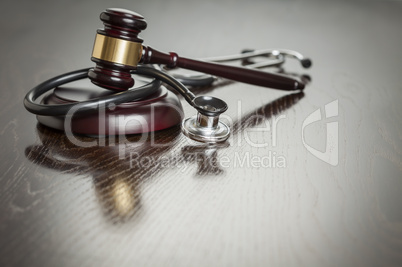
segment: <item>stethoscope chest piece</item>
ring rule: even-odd
[[[222,100],[214,97],[206,96],[198,96],[193,101],[194,106],[198,111],[198,115],[185,119],[182,123],[182,132],[188,137],[194,140],[202,142],[211,143],[223,142],[223,141],[227,140],[230,134],[230,128],[224,123],[219,120],[219,115],[227,110],[227,104]]]

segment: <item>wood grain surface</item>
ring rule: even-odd
[[[402,1],[119,1],[1,1],[0,132],[1,136],[0,187],[0,266],[402,266],[402,75]],[[214,146],[194,142],[185,137],[178,126],[149,135],[111,138],[76,137],[88,147],[77,146],[63,133],[38,124],[35,117],[23,108],[23,96],[35,85],[56,75],[93,65],[90,57],[96,29],[102,26],[97,16],[107,7],[121,7],[136,11],[146,18],[149,27],[140,34],[146,44],[163,51],[174,51],[186,57],[200,58],[237,53],[243,49],[285,48],[298,50],[313,60],[313,68],[306,70],[290,58],[282,69],[287,73],[311,76],[311,81],[304,92],[289,93],[220,79],[211,87],[194,89],[194,93],[217,96],[230,105],[223,119],[231,125],[232,135],[226,143]],[[328,141],[333,145],[328,152],[332,165],[314,155],[308,147],[323,152]],[[182,100],[185,116],[195,115],[195,110]],[[306,121],[315,112],[322,115],[319,121],[306,125]]]

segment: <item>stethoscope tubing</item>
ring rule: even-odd
[[[161,82],[156,79],[149,83],[134,90],[130,90],[110,95],[79,102],[53,105],[34,103],[37,99],[47,92],[57,87],[67,83],[86,78],[88,77],[88,70],[92,68],[85,68],[60,75],[50,79],[36,86],[27,93],[24,99],[24,106],[28,111],[37,115],[48,116],[64,116],[74,107],[78,108],[75,114],[80,114],[92,112],[95,112],[99,106],[111,104],[115,104],[116,105],[144,98],[157,91],[161,84]]]
[[[94,112],[101,106],[105,107],[110,104],[117,105],[142,99],[156,92],[160,87],[162,82],[166,83],[183,96],[186,101],[192,106],[196,106],[193,101],[195,97],[193,93],[187,89],[185,85],[192,86],[201,86],[210,85],[216,78],[210,75],[181,76],[173,77],[155,66],[150,67],[139,65],[136,70],[132,70],[132,74],[138,74],[153,77],[153,81],[138,88],[116,93],[111,95],[101,97],[79,102],[53,105],[49,104],[41,104],[34,102],[40,97],[51,90],[61,85],[88,77],[88,71],[92,68],[86,68],[66,73],[50,79],[32,88],[26,95],[24,99],[24,106],[28,111],[37,115],[48,116],[65,116],[74,107],[76,111],[75,114],[84,114]],[[246,66],[252,68],[258,68],[282,64],[284,61],[284,55],[296,58],[301,61],[306,60],[300,53],[291,50],[277,49],[269,49],[265,50],[247,51],[241,54],[216,58],[209,58],[208,61],[219,62],[224,62],[236,60],[242,60],[262,56],[267,57],[272,56],[277,60],[270,63],[261,62]]]

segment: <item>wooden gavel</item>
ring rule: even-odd
[[[163,53],[148,46],[142,45],[143,40],[137,36],[142,30],[146,29],[147,25],[144,17],[135,12],[123,9],[111,8],[101,13],[100,18],[104,24],[104,29],[98,29],[91,59],[97,65],[87,73],[93,83],[104,88],[116,91],[123,91],[128,89],[134,85],[134,80],[131,75],[130,71],[135,70],[138,64],[163,64],[170,68],[178,67],[210,74],[245,83],[261,86],[284,90],[295,90],[304,89],[305,85],[301,82],[286,76],[240,67],[231,66],[179,57],[175,52]]]

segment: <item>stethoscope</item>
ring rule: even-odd
[[[94,49],[92,60],[98,64],[96,68],[87,68],[63,74],[48,80],[36,86],[27,93],[24,100],[24,106],[30,112],[40,116],[66,116],[72,108],[76,109],[75,115],[83,115],[95,112],[101,106],[117,105],[143,99],[155,93],[164,82],[177,92],[193,107],[198,111],[197,115],[182,121],[182,132],[191,139],[202,142],[213,143],[225,141],[229,137],[230,129],[226,124],[219,120],[219,116],[228,109],[228,105],[222,100],[212,96],[196,96],[185,86],[208,86],[216,80],[216,76],[203,74],[191,75],[170,75],[164,68],[152,63],[156,61],[164,63],[168,60],[167,66],[171,68],[180,63],[178,55],[173,52],[166,56],[149,47],[141,46],[141,54],[135,51],[139,64],[132,68],[128,68],[133,56],[127,50],[122,52],[129,54],[123,59],[125,64],[121,64],[116,55],[110,55],[111,51],[119,51],[115,48],[111,49],[105,45],[111,42],[125,42],[124,46],[131,45],[138,49],[138,43],[124,40],[125,36],[121,34],[121,39],[110,37],[102,31],[98,30],[98,37],[109,38],[108,42],[102,40],[101,47],[102,51],[96,54]],[[133,90],[128,90],[110,95],[75,103],[57,104],[42,104],[34,102],[46,93],[57,87],[71,82],[89,77],[96,84],[105,82],[102,73],[113,75],[108,82],[113,84],[115,80],[122,83],[130,79],[125,73],[153,77],[152,81]],[[245,51],[237,55],[206,59],[202,61],[188,60],[195,65],[200,64],[201,68],[209,71],[207,62],[223,63],[238,60],[246,61],[252,58],[263,57],[265,60],[245,66],[244,72],[248,69],[252,70],[266,67],[279,66],[284,63],[286,57],[294,58],[298,60],[305,69],[311,66],[311,61],[296,51],[280,49],[266,49],[268,50]],[[107,14],[103,20],[106,26],[111,27],[106,22],[111,16],[115,16],[112,23],[116,23],[116,18],[130,24],[130,17],[134,23],[126,27],[138,29],[145,29],[146,23],[140,15],[130,11],[118,9],[109,9],[101,14]],[[252,84],[271,83],[278,88],[289,87],[289,81],[279,75],[276,81],[274,75],[267,73],[267,77],[261,72],[248,71],[248,78]],[[295,82],[295,89],[303,89],[305,84]],[[217,65],[218,69],[214,72],[226,75],[223,68]],[[229,69],[235,73],[241,73],[242,69]],[[97,38],[95,42],[95,48],[99,42]],[[129,40],[137,38],[137,34]],[[104,70],[111,67],[112,71]]]

